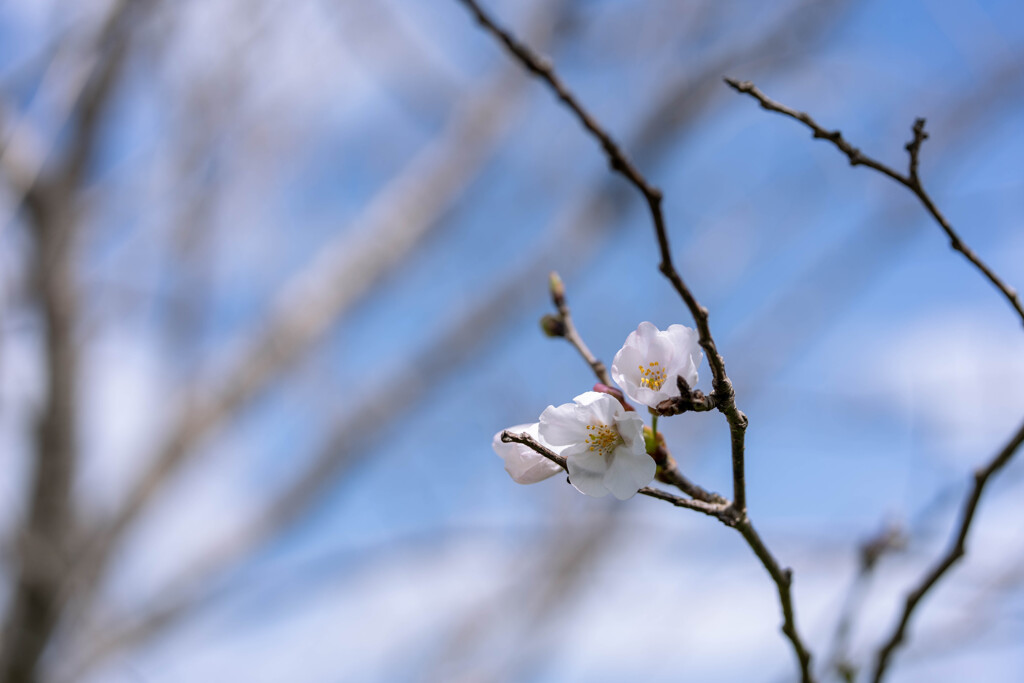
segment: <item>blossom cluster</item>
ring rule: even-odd
[[[541,414],[538,423],[519,425],[504,431],[526,434],[565,459],[569,482],[583,493],[597,498],[610,494],[623,501],[655,479],[656,465],[645,444],[643,418],[627,402],[608,393],[589,391],[576,396],[572,402],[546,408]],[[698,380],[697,368],[703,357],[695,330],[676,324],[663,331],[649,322],[643,322],[627,338],[624,345],[615,356],[611,368],[611,377],[628,398],[653,410],[660,402],[680,395],[676,377],[682,377],[691,388]],[[538,483],[562,470],[558,464],[523,444],[502,442],[500,432],[494,436],[493,449],[504,461],[506,470],[517,483],[526,484]]]

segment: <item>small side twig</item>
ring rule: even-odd
[[[1010,440],[985,467],[978,469],[973,475],[974,483],[961,509],[960,523],[953,541],[947,551],[922,578],[916,588],[907,595],[901,616],[893,632],[880,649],[877,656],[872,679],[873,683],[880,683],[884,677],[894,652],[904,640],[909,623],[917,605],[939,581],[966,553],[966,542],[980,499],[989,480],[1010,461],[1024,442],[1024,424],[1022,424]]]
[[[677,507],[691,509],[716,518],[730,526],[734,526],[735,521],[733,517],[732,509],[728,501],[721,503],[713,503],[700,500],[693,500],[680,497],[652,487],[644,487],[638,490],[639,494],[665,501],[670,503]],[[516,433],[505,430],[501,436],[501,440],[506,443],[514,442],[524,445],[559,465],[562,469],[567,471],[567,465],[566,458],[545,447],[526,433]]]
[[[682,376],[677,376],[677,386],[681,395],[660,402],[655,410],[660,415],[666,416],[677,415],[688,411],[697,412],[703,412],[715,409],[719,403],[719,396],[714,392],[708,395],[699,390],[691,389],[686,381]]]
[[[548,315],[542,318],[541,325],[547,335],[554,337],[563,337],[575,348],[591,368],[598,382],[611,387],[612,381],[603,362],[594,356],[576,329],[565,296],[564,285],[557,272],[551,272],[549,279],[550,291],[553,303],[558,311],[557,315]]]
[[[908,169],[905,175],[866,155],[847,141],[839,130],[828,131],[806,113],[791,108],[768,97],[751,82],[728,78],[724,81],[737,92],[749,95],[758,101],[763,109],[779,113],[798,121],[812,130],[814,138],[827,139],[848,158],[851,166],[866,166],[883,174],[909,189],[918,199],[948,237],[952,249],[959,252],[972,264],[995,286],[1014,309],[1024,324],[1024,306],[1016,290],[1008,285],[966,245],[943,214],[939,210],[921,183],[918,172],[920,149],[928,135],[925,131],[925,118],[916,119],[912,129],[913,138],[905,147],[909,156]]]

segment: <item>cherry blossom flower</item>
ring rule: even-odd
[[[682,376],[691,388],[695,387],[698,380],[697,367],[703,358],[697,331],[676,323],[663,332],[651,323],[644,321],[638,326],[637,330],[629,334],[624,345],[615,356],[611,368],[611,376],[629,398],[654,409],[661,401],[678,396],[677,376]]]
[[[570,483],[582,493],[600,498],[610,492],[621,501],[632,497],[639,489],[652,481],[656,471],[656,463],[646,452],[643,434],[643,418],[635,412],[627,412],[618,400],[607,394],[590,391],[577,396],[572,403],[548,407],[540,416],[539,432],[542,439],[553,446],[562,448],[561,455],[566,457]]]
[[[504,460],[506,470],[515,482],[522,484],[533,484],[548,478],[563,470],[559,465],[525,445],[513,442],[506,443],[501,440],[502,432],[498,432],[493,438],[492,447],[496,454]],[[550,445],[541,439],[538,431],[539,423],[517,425],[508,429],[509,432],[518,434],[524,432],[558,454],[562,449]]]

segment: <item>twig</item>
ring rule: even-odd
[[[558,312],[558,316],[545,316],[541,324],[551,321],[552,325],[545,325],[545,332],[552,336],[564,337],[579,353],[591,368],[599,382],[608,386],[612,386],[612,381],[603,362],[594,356],[576,329],[565,296],[564,284],[556,272],[552,272],[549,278],[550,290],[552,301]]]
[[[674,486],[684,493],[697,500],[713,504],[728,504],[727,500],[718,494],[707,490],[692,481],[682,474],[673,458],[666,451],[667,461],[663,464],[659,463],[660,468],[658,476],[658,480],[670,485]]]
[[[675,268],[672,261],[665,220],[661,205],[662,192],[649,183],[610,136],[582,106],[562,82],[548,60],[541,57],[498,25],[483,10],[475,0],[460,0],[487,31],[497,38],[528,71],[546,82],[560,100],[575,114],[582,125],[600,142],[612,169],[626,177],[641,193],[647,202],[655,229],[661,260],[659,270],[669,280],[688,308],[697,326],[700,344],[706,353],[713,377],[713,391],[719,397],[718,408],[726,417],[730,427],[733,480],[733,501],[730,507],[730,517],[761,561],[778,587],[784,618],[783,632],[790,640],[798,657],[803,683],[810,683],[813,679],[810,654],[804,646],[797,632],[790,597],[790,570],[781,570],[752,527],[746,513],[745,472],[745,433],[748,422],[746,417],[736,406],[733,386],[727,375],[724,360],[718,351],[710,331],[708,310],[699,303]],[[689,507],[701,501],[686,501]]]
[[[679,470],[678,465],[668,449],[663,436],[660,432],[655,432],[653,436],[657,445],[653,452],[648,451],[659,467],[656,476],[658,481],[674,486],[684,493],[695,499],[714,504],[729,504],[728,500],[714,492],[710,492],[689,479]]]
[[[1001,293],[1024,323],[1024,308],[1016,290],[1009,286],[965,244],[946,218],[938,209],[920,181],[918,173],[920,149],[928,134],[924,131],[925,119],[917,118],[912,128],[913,138],[905,147],[909,156],[908,169],[905,175],[863,153],[846,140],[839,130],[828,131],[806,113],[788,107],[768,97],[751,82],[728,78],[724,81],[738,92],[749,95],[759,101],[762,108],[779,113],[799,121],[812,130],[814,138],[826,139],[835,145],[849,160],[851,166],[867,166],[885,175],[909,189],[916,196],[949,238],[951,248],[959,252],[983,274]]]
[[[625,400],[621,392],[610,387],[611,381],[604,363],[593,355],[576,329],[566,300],[564,284],[557,272],[552,272],[549,277],[549,285],[552,301],[558,311],[557,315],[546,315],[541,320],[542,328],[548,336],[564,338],[572,344],[591,368],[598,380],[604,387],[595,389],[611,393],[619,399],[628,410],[634,410]],[[691,481],[679,470],[676,462],[669,452],[659,434],[655,434],[658,444],[657,451],[651,454],[659,465],[659,480],[677,488],[694,499],[713,504],[728,502],[718,494],[709,492]],[[687,386],[685,395],[692,395]],[[680,377],[681,386],[685,386],[685,381]]]
[[[700,304],[685,283],[673,264],[662,205],[662,192],[646,180],[622,149],[581,104],[562,82],[549,61],[535,53],[489,17],[475,0],[459,0],[471,11],[482,26],[504,44],[512,54],[528,71],[546,82],[560,100],[575,114],[582,125],[597,139],[608,158],[612,170],[621,174],[639,190],[647,202],[655,229],[661,259],[659,270],[671,283],[686,305],[694,319],[699,333],[699,342],[706,354],[712,371],[714,391],[721,397],[719,409],[727,418],[732,432],[734,489],[733,496],[734,504],[741,513],[746,511],[744,465],[744,435],[748,420],[735,404],[732,384],[727,375],[724,360],[717,350],[708,322],[708,310]]]
[[[792,587],[793,573],[791,569],[781,567],[762,540],[750,521],[748,516],[744,515],[735,525],[770,575],[776,585],[784,619],[781,631],[790,641],[798,658],[802,683],[810,683],[814,681],[812,670],[812,655],[803,642],[797,629],[792,598]]]
[[[903,174],[863,153],[847,141],[838,130],[828,131],[807,114],[788,107],[768,97],[751,82],[725,78],[726,83],[738,92],[749,95],[759,101],[762,108],[779,113],[799,121],[812,130],[814,138],[823,138],[833,143],[849,160],[852,166],[863,165],[878,171],[911,190],[947,235],[952,248],[962,254],[1002,293],[1024,322],[1024,309],[1016,291],[1004,283],[961,239],[924,189],[919,177],[919,159],[921,146],[928,136],[924,129],[926,120],[918,117],[912,129],[913,137],[905,147],[909,156],[907,174]],[[903,640],[910,620],[918,603],[939,580],[965,553],[965,543],[975,511],[987,481],[1011,459],[1024,440],[1023,425],[1003,450],[998,453],[988,466],[976,472],[974,484],[963,506],[960,526],[954,543],[948,551],[924,577],[916,589],[908,595],[901,617],[893,633],[878,651],[873,677],[873,682],[878,683],[883,679],[893,653]]]
[[[1024,423],[999,453],[984,467],[975,472],[973,486],[962,506],[960,522],[954,541],[947,551],[923,577],[916,588],[908,594],[902,614],[894,631],[878,652],[872,679],[875,683],[880,683],[884,676],[890,663],[893,652],[903,641],[911,618],[916,607],[929,591],[966,552],[966,541],[978,505],[985,487],[991,477],[1008,463],[1024,442]]]
[[[665,501],[676,506],[693,510],[715,517],[729,526],[736,526],[737,522],[734,509],[728,502],[722,503],[711,503],[699,500],[693,500],[680,497],[652,487],[643,487],[638,490],[639,494]],[[524,445],[559,465],[563,469],[567,471],[567,463],[566,458],[554,452],[541,444],[526,433],[515,433],[507,430],[502,432],[501,441],[508,443],[512,442]]]
[[[782,631],[792,643],[800,664],[802,680],[806,682],[813,681],[811,670],[811,654],[803,643],[796,626],[791,594],[792,572],[789,568],[782,568],[763,542],[747,515],[739,515],[735,507],[730,502],[716,503],[685,499],[651,487],[639,488],[639,494],[669,502],[673,505],[697,511],[716,518],[727,526],[736,528],[747,542],[772,578],[777,587],[784,618]],[[505,430],[501,436],[502,441],[519,443],[527,446],[567,470],[566,459],[547,448],[525,433],[517,434]]]

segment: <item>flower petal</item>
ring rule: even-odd
[[[567,403],[556,407],[551,405],[540,414],[539,431],[540,437],[547,443],[553,446],[567,446],[585,440],[585,426],[578,417],[579,410],[576,403]]]
[[[522,484],[533,484],[548,478],[561,471],[561,467],[552,461],[525,445],[513,442],[507,443],[501,441],[501,432],[497,432],[492,442],[492,447],[496,454],[504,460],[506,470],[515,482]],[[507,431],[514,433],[526,433],[539,441],[538,423],[511,426]]]
[[[626,343],[634,345],[639,350],[642,355],[646,356],[649,352],[652,343],[658,337],[659,331],[656,326],[648,321],[644,321],[639,324],[636,331],[630,334],[627,338]]]
[[[574,400],[580,406],[579,417],[586,424],[595,424],[614,425],[619,414],[625,412],[620,402],[609,394],[591,391],[577,396]]]
[[[612,365],[612,376],[630,399],[654,409],[663,400],[679,395],[675,377],[682,376],[693,388],[697,381],[697,366],[702,358],[697,331],[678,324],[669,326],[668,330],[661,331],[650,322],[644,321],[638,326],[637,330],[629,334],[624,345],[615,356]],[[642,368],[651,368],[654,362],[665,372],[664,383],[656,390],[644,385]]]
[[[643,357],[637,347],[626,343],[615,355],[612,362],[611,371],[612,379],[623,388],[623,381],[627,381],[635,385],[639,383],[640,372],[639,367],[643,361]]]
[[[608,464],[605,458],[588,451],[568,457],[567,464],[570,483],[580,492],[593,497],[605,497],[609,492],[604,482],[608,468]]]
[[[604,476],[603,484],[611,494],[620,500],[625,500],[632,497],[642,487],[650,483],[654,478],[656,471],[656,465],[653,459],[644,451],[637,452],[636,449],[629,449],[624,445],[614,450],[610,465]]]
[[[673,346],[673,355],[670,372],[673,383],[675,376],[681,375],[687,382],[694,389],[698,380],[697,367],[703,359],[703,353],[699,345],[699,335],[696,330],[677,324],[673,324],[666,330],[665,334]]]
[[[632,451],[641,450],[646,451],[646,445],[643,434],[644,422],[643,418],[635,412],[624,412],[617,422],[617,428],[619,433],[623,440],[625,447]]]

